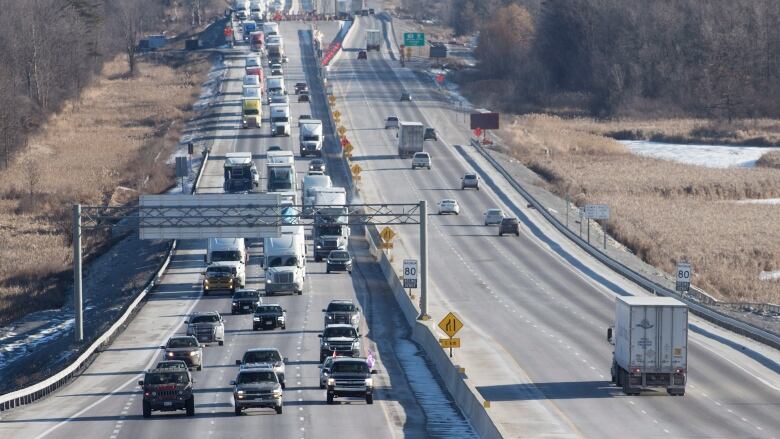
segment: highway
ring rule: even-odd
[[[395,349],[408,345],[406,330],[400,326],[400,312],[359,231],[349,245],[358,262],[353,273],[325,274],[324,263],[314,263],[310,253],[304,295],[265,298],[264,303],[280,303],[288,312],[287,330],[252,332],[250,315],[230,315],[230,294],[202,296],[201,282],[205,241],[181,241],[164,280],[123,333],[97,357],[86,372],[49,398],[2,415],[0,422],[0,438],[56,438],[91,437],[114,438],[193,437],[321,437],[429,437],[430,422],[415,395],[425,388],[409,386],[407,374],[416,372],[405,368],[395,356]],[[204,370],[194,373],[196,415],[190,419],[181,412],[153,414],[152,419],[141,418],[141,393],[137,383],[143,372],[161,359],[160,347],[171,335],[185,332],[184,320],[192,311],[221,311],[227,324],[225,346],[206,346]],[[377,359],[375,405],[367,405],[363,400],[338,400],[335,406],[326,405],[324,391],[318,388],[319,333],[323,326],[321,309],[332,299],[354,299],[362,309],[363,354],[371,351]],[[297,103],[295,94],[290,93],[293,131],[290,137],[270,137],[266,104],[262,128],[239,131],[241,86],[246,46],[238,46],[224,57],[228,74],[216,117],[206,118],[199,126],[215,140],[199,187],[198,193],[222,193],[224,153],[249,150],[257,160],[258,169],[262,169],[267,146],[278,145],[297,152],[297,115],[324,113],[324,98],[315,99],[314,108],[307,103]],[[272,410],[251,410],[238,417],[234,415],[230,382],[238,371],[235,361],[253,347],[277,347],[288,359],[283,415],[275,415]],[[314,72],[315,59],[303,57],[302,48],[310,49],[308,25],[284,22],[281,27],[289,62],[284,68],[288,88]],[[248,287],[261,288],[264,280],[257,240],[249,240]],[[449,435],[468,436],[468,423],[456,418]],[[307,160],[295,159],[300,181],[307,170]],[[435,381],[426,385],[428,390],[442,392]],[[345,176],[334,173],[335,184],[343,184]],[[441,407],[453,405],[445,399]]]
[[[431,216],[429,231],[430,286],[429,311],[435,322],[450,310],[460,314],[467,326],[459,335],[465,346],[457,352],[456,363],[464,366],[484,397],[492,402],[490,411],[512,437],[528,436],[623,437],[630,431],[632,437],[775,437],[780,435],[780,419],[776,416],[780,403],[780,357],[776,351],[723,330],[691,316],[689,355],[689,386],[685,397],[654,396],[626,397],[608,382],[612,348],[606,341],[606,328],[613,323],[615,294],[648,294],[610,273],[543,223],[495,172],[482,173],[482,190],[460,191],[460,178],[465,171],[484,167],[468,145],[469,130],[430,78],[423,80],[391,59],[383,46],[382,56],[370,51],[368,60],[356,60],[357,48],[364,48],[366,28],[381,28],[378,20],[363,16],[344,43],[345,53],[330,69],[339,111],[355,149],[353,161],[363,167],[361,189],[363,202],[401,202],[411,199],[426,199],[434,214],[438,200],[454,197],[461,205],[460,216]],[[439,142],[425,142],[432,157],[433,170],[410,170],[410,161],[397,158],[395,130],[384,130],[384,120],[391,115],[437,128]],[[491,206],[521,216],[521,237],[498,237],[495,228],[482,226],[482,213]],[[396,261],[419,254],[417,228],[400,229],[394,252]],[[412,93],[414,102],[398,102],[404,91]]]

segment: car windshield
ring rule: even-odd
[[[332,372],[349,373],[357,373],[368,374],[369,370],[368,366],[365,362],[361,361],[340,361],[338,362],[334,362],[332,366]]]
[[[225,250],[221,251],[211,251],[211,261],[241,261],[241,252],[237,250]]]
[[[159,369],[168,368],[185,369],[187,368],[186,364],[182,361],[163,361],[158,363],[157,362],[156,368]]]
[[[489,211],[488,209],[488,214],[491,215],[498,215],[502,214],[501,210],[497,209],[490,209]]]
[[[282,314],[282,308],[279,306],[261,306],[256,309],[256,314],[261,314],[276,313],[280,315]]]
[[[352,312],[356,311],[355,305],[351,303],[330,303],[327,309],[327,312]]]
[[[198,345],[197,341],[192,337],[182,337],[178,338],[173,338],[169,340],[167,348],[180,348],[193,347],[197,347]]]
[[[197,315],[199,316],[194,316],[190,319],[190,323],[211,323],[218,322],[219,320],[219,316],[215,315]]]
[[[455,203],[455,201],[453,200],[442,200],[441,204],[444,205],[451,205]]]
[[[515,218],[506,218],[502,220],[503,225],[504,224],[508,224],[512,225],[513,224],[517,224],[517,219]]]
[[[355,329],[351,327],[327,327],[324,332],[325,338],[342,337],[357,338],[357,333]]]
[[[238,377],[237,382],[239,384],[259,383],[264,382],[278,382],[276,375],[273,371],[254,371],[250,372],[241,372]]]
[[[278,351],[272,350],[267,350],[265,351],[249,351],[244,354],[243,363],[265,363],[281,361],[281,357]]]
[[[270,267],[283,267],[281,266],[293,267],[298,266],[298,258],[294,256],[279,256],[275,257],[270,257],[267,266]]]
[[[258,298],[259,296],[259,292],[255,291],[239,291],[235,293],[234,298],[238,299],[245,298]]]
[[[155,385],[168,384],[174,383],[177,384],[185,384],[189,382],[189,378],[187,372],[156,372],[146,374],[144,381],[145,384]]]
[[[398,118],[396,117],[388,117],[388,119],[386,120],[391,121],[398,121]]]
[[[260,112],[256,109],[244,109],[243,114],[249,116],[258,115],[259,113]]]
[[[348,259],[349,257],[349,253],[345,251],[332,251],[329,256],[332,259]]]
[[[464,178],[468,180],[471,179],[476,179],[476,175],[472,174],[466,174]]]

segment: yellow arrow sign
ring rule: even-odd
[[[362,170],[362,169],[358,164],[354,164],[351,168],[351,171],[354,177],[360,174]]]
[[[354,148],[353,147],[351,143],[348,143],[343,146],[343,150],[345,154],[351,154]]]
[[[337,110],[333,112],[333,117],[339,119],[341,115],[340,111]]]
[[[338,117],[334,117],[334,122],[338,124],[339,123],[341,122],[341,119]]]
[[[392,241],[396,234],[390,227],[386,226],[380,232],[380,237],[384,240],[382,241],[388,242]]]
[[[329,95],[328,97],[328,101],[332,104],[335,103],[336,99],[337,98],[333,95]]]
[[[449,338],[447,339],[439,339],[440,346],[443,348],[459,348],[461,347],[460,338]]]
[[[463,326],[463,324],[461,320],[451,312],[440,321],[438,325],[449,337],[453,337]]]
[[[342,126],[339,126],[337,129],[338,134],[342,136],[347,132],[346,128]]]

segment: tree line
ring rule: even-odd
[[[639,111],[663,111],[665,115],[680,114],[731,119],[737,117],[780,116],[780,4],[774,0],[685,0],[663,1],[629,0],[448,0],[441,2],[428,2],[427,13],[435,13],[458,34],[479,33],[475,55],[479,62],[476,77],[470,79],[500,81],[504,98],[500,104],[509,110],[528,111],[574,105],[594,116],[609,117]]]
[[[138,42],[145,33],[159,33],[180,21],[188,25],[199,24],[206,0],[0,0],[0,88],[0,169],[8,167],[15,151],[23,147],[28,137],[45,121],[46,117],[61,108],[66,100],[77,97],[95,74],[99,72],[104,61],[122,53],[127,56],[129,74],[135,74]],[[219,0],[207,0],[215,4]]]

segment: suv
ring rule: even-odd
[[[255,368],[241,369],[235,379],[229,383],[234,386],[233,392],[235,416],[239,416],[244,409],[251,408],[273,408],[277,414],[282,414],[282,410],[283,404],[282,399],[283,391],[276,375],[272,369],[263,367],[264,368]]]
[[[328,274],[334,271],[346,271],[351,275],[353,262],[351,255],[347,250],[331,250],[326,259],[326,271]]]
[[[166,344],[160,347],[164,350],[164,358],[167,360],[183,360],[189,368],[197,368],[198,371],[202,370],[203,358],[203,349],[195,337],[191,336],[175,336],[170,338]]]
[[[461,180],[461,189],[463,190],[467,188],[473,188],[479,190],[479,178],[476,174],[472,173],[466,173]]]
[[[396,128],[396,130],[399,126],[399,121],[398,117],[394,116],[388,116],[386,120],[385,127],[385,129]]]
[[[298,95],[298,102],[311,102],[309,93],[307,92],[309,91],[303,91],[299,94]]]
[[[274,329],[278,327],[282,329],[286,329],[286,311],[278,304],[259,305],[254,312],[252,330],[254,331],[260,329]]]
[[[502,218],[499,228],[498,234],[501,236],[506,233],[510,233],[519,236],[519,223],[517,218],[512,217]]]
[[[362,49],[358,51],[357,59],[360,60],[360,59],[367,60],[367,51]]]
[[[150,418],[153,411],[164,411],[185,410],[188,416],[194,416],[194,398],[192,386],[194,383],[188,370],[177,368],[158,368],[147,371],[144,375],[144,379],[137,383],[143,389],[142,412],[144,418]]]
[[[319,171],[323,173],[326,171],[326,165],[323,159],[312,159],[309,163],[308,167],[309,171]]]
[[[324,326],[327,326],[335,324],[346,324],[357,327],[360,320],[360,308],[356,306],[351,300],[332,300],[322,312],[325,313],[324,318]]]
[[[234,293],[231,302],[231,314],[252,313],[258,306],[262,304],[262,299],[258,290],[246,289],[238,290]]]
[[[282,388],[285,388],[286,382],[285,375],[287,358],[282,356],[279,350],[274,348],[254,348],[245,352],[241,360],[236,360],[236,365],[240,365],[241,369],[248,368],[255,368],[259,367],[268,368],[274,371]]]
[[[438,140],[438,136],[436,130],[433,128],[425,128],[424,134],[423,136],[423,140],[431,140],[436,141]]]
[[[498,208],[490,208],[483,214],[484,224],[486,226],[496,224],[500,225],[504,217],[504,214],[502,210]]]
[[[353,357],[358,357],[360,354],[360,337],[356,327],[349,324],[334,324],[327,326],[322,333],[317,336],[321,338],[320,347],[320,356],[319,361],[321,364],[327,356],[336,355],[341,355]]]
[[[412,169],[420,168],[424,168],[431,169],[431,159],[429,153],[425,152],[416,152],[413,156],[411,166]]]
[[[306,83],[304,82],[299,82],[294,85],[295,94],[299,94],[303,92],[308,93],[308,87]]]
[[[238,270],[243,268],[243,264],[227,261],[212,262],[204,272],[203,289],[203,294],[206,295],[213,291],[220,290],[229,290],[234,293],[241,282],[241,277]]]
[[[329,375],[326,382],[327,392],[326,400],[328,404],[333,404],[335,397],[356,397],[365,398],[366,404],[373,404],[373,380],[371,375],[376,374],[376,370],[370,370],[365,358],[334,358],[330,367]]]
[[[185,321],[187,328],[186,335],[193,336],[201,343],[210,343],[217,342],[221,347],[224,343],[224,337],[225,331],[224,322],[220,314],[214,310],[210,312],[201,312],[192,314],[189,320]]]

